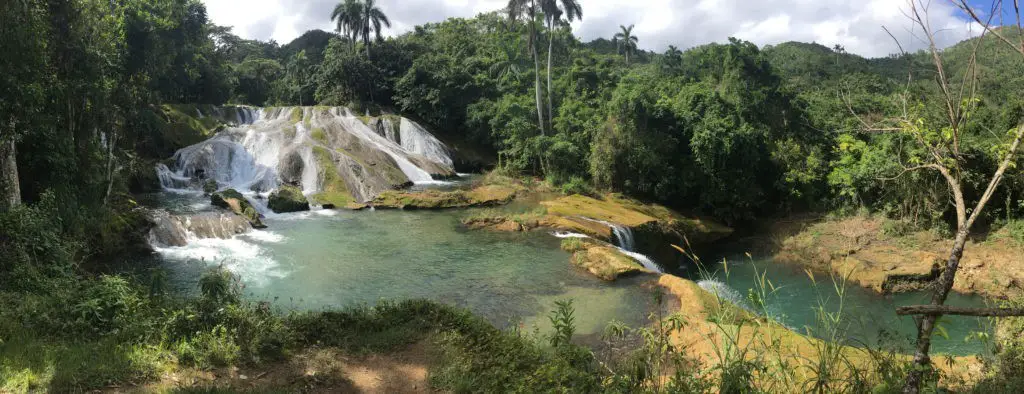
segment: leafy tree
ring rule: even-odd
[[[631,54],[637,51],[638,38],[632,34],[634,26],[632,24],[628,27],[620,25],[621,32],[615,34],[612,41],[617,44],[619,51],[625,55],[626,63],[628,66]]]

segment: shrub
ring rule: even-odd
[[[227,328],[223,325],[217,325],[212,330],[200,332],[192,338],[180,341],[175,345],[174,349],[180,363],[206,369],[231,365],[239,358],[240,349],[235,340],[235,330]]]
[[[578,194],[595,198],[599,195],[589,182],[583,178],[578,176],[572,176],[569,181],[560,186],[560,190],[567,195]]]

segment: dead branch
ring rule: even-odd
[[[1007,317],[1024,316],[1024,308],[980,308],[960,307],[941,305],[915,305],[911,306],[903,306],[895,308],[897,315],[928,315],[933,316],[950,315],[989,317]]]

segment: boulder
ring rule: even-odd
[[[586,270],[595,276],[606,281],[614,281],[621,276],[635,275],[650,272],[631,258],[623,254],[617,249],[605,243],[582,238],[567,238],[562,241],[562,249],[572,254],[571,260],[574,265]]]
[[[253,228],[261,229],[267,227],[262,222],[260,215],[253,205],[240,193],[233,189],[227,189],[222,191],[216,192],[211,195],[211,201],[212,205],[230,210],[236,214],[245,217],[249,222]]]
[[[309,210],[310,207],[307,199],[299,188],[291,185],[283,185],[269,195],[268,203],[268,207],[273,211],[277,213],[282,213],[304,211]]]

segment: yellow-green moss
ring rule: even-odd
[[[312,139],[321,143],[327,144],[328,142],[324,128],[313,128],[310,135]]]
[[[499,186],[484,186],[470,191],[461,190],[451,191],[444,191],[430,190],[418,192],[387,191],[377,196],[373,201],[374,206],[384,208],[415,209],[431,209],[458,208],[501,205],[509,202],[515,197],[515,190]]]
[[[296,124],[302,121],[303,117],[303,111],[301,107],[296,107],[292,109],[290,117],[290,121],[295,124]]]
[[[322,147],[317,146],[313,148],[314,157],[318,164],[319,168],[323,169],[322,174],[323,178],[321,191],[310,196],[310,201],[316,204],[323,205],[331,205],[338,208],[352,207],[356,203],[343,179],[339,175],[336,170],[331,152],[327,149]]]

